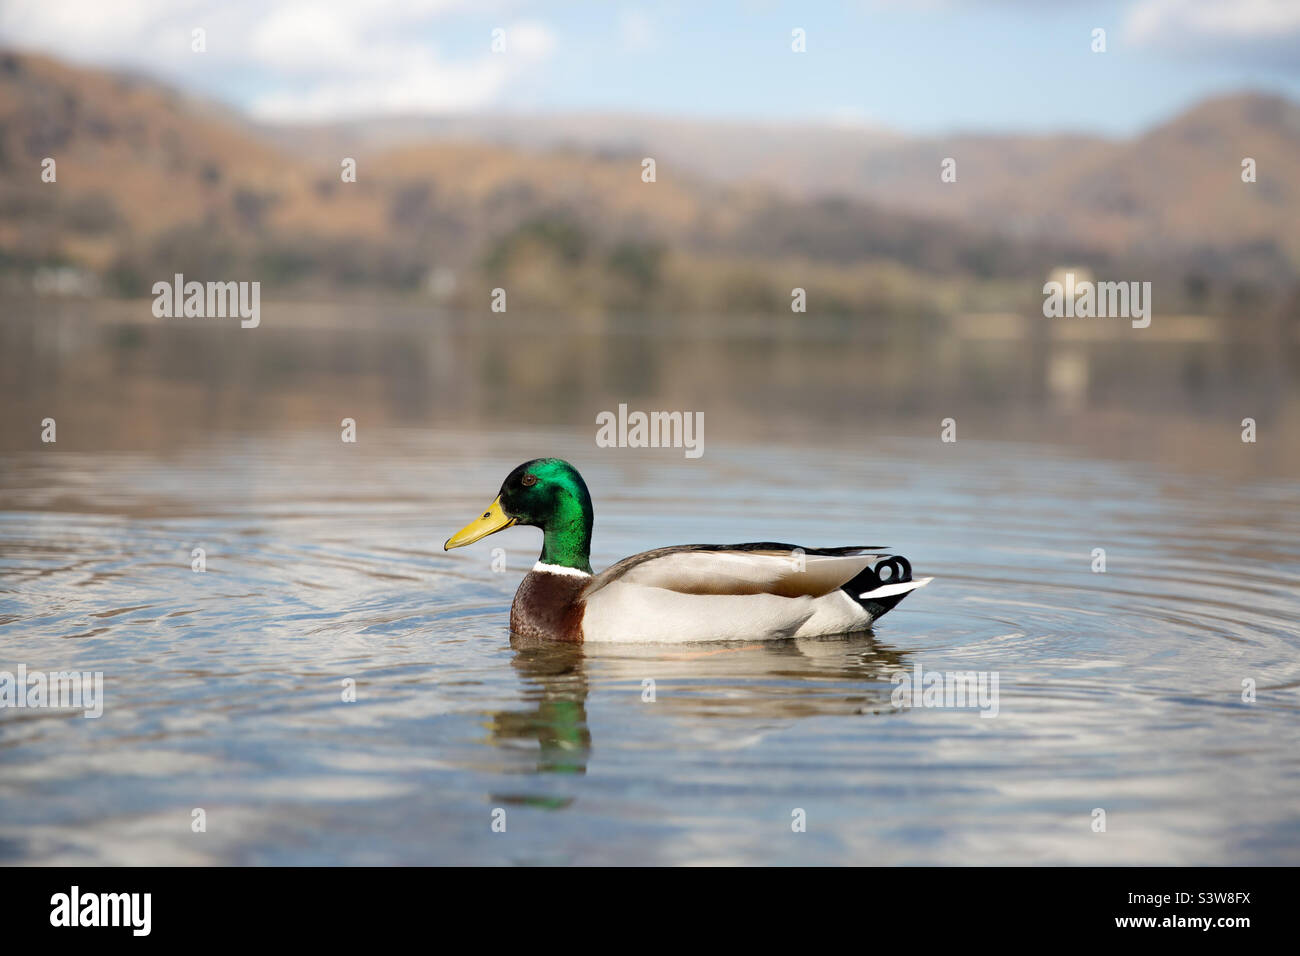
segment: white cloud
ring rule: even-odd
[[[854,131],[865,130],[878,130],[882,128],[880,122],[864,109],[856,106],[841,106],[828,109],[818,114],[825,125],[839,129]]]
[[[0,32],[12,46],[41,50],[80,62],[130,67],[188,85],[242,89],[246,105],[256,116],[283,121],[312,120],[379,113],[464,111],[494,103],[507,95],[512,84],[553,53],[557,40],[546,25],[531,21],[512,23],[504,14],[500,24],[507,32],[507,51],[492,54],[490,30],[484,29],[481,45],[459,58],[447,58],[437,42],[451,17],[480,11],[482,4],[467,0],[316,0],[277,6],[258,0],[120,0],[99,4],[84,0],[8,0],[0,5]],[[200,62],[189,48],[192,29],[206,29],[207,51]],[[463,23],[456,35],[465,37]]]
[[[555,38],[548,28],[537,22],[529,21],[518,23],[507,30],[507,50],[526,57],[539,59],[548,56],[554,50]]]
[[[337,117],[458,112],[489,104],[499,98],[513,72],[507,62],[483,59],[464,65],[444,65],[433,62],[410,64],[388,76],[359,76],[348,79],[318,81],[305,88],[280,90],[257,96],[250,105],[250,113],[261,119],[286,122],[309,122]]]
[[[1292,0],[1140,0],[1129,12],[1124,23],[1124,36],[1132,45],[1178,53],[1221,54],[1230,58],[1250,58],[1300,66],[1300,2]]]
[[[630,52],[646,52],[654,49],[657,44],[657,35],[654,24],[644,12],[637,9],[622,12],[619,21],[619,31],[623,47]]]

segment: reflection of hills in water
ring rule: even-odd
[[[13,413],[0,422],[0,448],[31,447],[35,435],[24,423],[53,415],[64,429],[76,421],[81,445],[172,445],[195,437],[195,429],[250,431],[335,425],[344,417],[375,425],[540,425],[594,432],[596,414],[627,402],[631,409],[703,411],[706,442],[829,431],[861,442],[880,435],[937,435],[941,418],[959,419],[959,438],[1042,440],[1084,446],[1094,453],[1177,458],[1200,453],[1259,468],[1296,471],[1300,450],[1265,438],[1293,431],[1300,412],[1300,349],[1279,344],[1253,326],[1226,328],[1226,334],[1173,335],[1159,316],[1146,331],[1104,320],[1029,320],[1017,316],[883,319],[869,323],[810,316],[770,318],[643,316],[618,319],[428,314],[421,310],[267,305],[260,329],[223,328],[219,320],[138,323],[128,303],[96,303],[25,311],[0,326],[0,395]],[[1240,455],[1240,420],[1256,418],[1262,436],[1249,459]]]
[[[529,709],[500,711],[492,715],[489,727],[492,742],[504,746],[537,741],[537,771],[584,774],[591,754],[598,745],[588,724],[587,702],[594,685],[604,694],[625,694],[641,698],[649,719],[719,718],[725,723],[711,731],[727,735],[726,718],[787,720],[813,716],[892,714],[890,675],[907,668],[907,651],[894,650],[866,635],[729,645],[582,647],[512,641],[515,651],[512,664],[524,682],[523,699]],[[653,681],[653,701],[647,699],[649,682]],[[696,723],[690,733],[698,735],[702,728]]]

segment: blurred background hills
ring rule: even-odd
[[[810,309],[826,314],[924,314],[1034,310],[1041,305],[1040,282],[1060,266],[1082,267],[1105,279],[1152,279],[1162,310],[1229,315],[1235,310],[1292,314],[1300,267],[1300,106],[1285,97],[1244,92],[1210,98],[1133,137],[985,132],[926,137],[864,126],[728,122],[613,114],[390,116],[361,121],[271,126],[150,79],[12,51],[0,55],[0,278],[7,291],[148,298],[152,283],[181,271],[189,278],[258,279],[265,297],[393,296],[476,310],[486,308],[492,287],[508,287],[512,305],[570,313],[694,311],[788,314],[792,287],[809,289]],[[1239,164],[1248,155],[1258,163],[1259,182],[1242,184]],[[41,182],[41,160],[57,159],[58,185]],[[957,183],[940,182],[940,162],[957,159]],[[340,181],[342,158],[357,160],[357,183]],[[642,158],[656,159],[657,182],[641,182]]]

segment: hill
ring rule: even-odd
[[[137,298],[172,273],[260,279],[271,296],[372,289],[388,294],[431,294],[443,304],[480,309],[495,286],[539,310],[783,310],[794,286],[817,287],[818,308],[847,313],[1018,308],[1049,269],[1064,262],[1174,277],[1183,286],[1245,282],[1278,287],[1293,278],[1300,255],[1298,107],[1282,99],[1250,95],[1212,100],[1130,142],[1080,137],[960,136],[945,140],[914,140],[884,131],[763,127],[630,118],[470,118],[269,129],[148,80],[13,52],[0,55],[0,272],[15,289],[41,269],[64,268],[90,273],[107,293]],[[1240,183],[1240,156],[1259,161],[1260,183]],[[958,159],[958,182],[939,182],[939,161],[949,155]],[[642,157],[656,158],[656,182],[642,182]],[[45,157],[57,161],[57,183],[40,181]],[[355,159],[357,182],[341,181],[340,162]]]

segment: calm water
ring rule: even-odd
[[[871,451],[716,448],[691,464],[664,454],[598,451],[579,436],[386,430],[355,446],[290,434],[213,445],[175,455],[35,453],[12,456],[2,482],[0,597],[6,663],[105,672],[106,713],[99,721],[34,710],[0,714],[0,853],[7,862],[188,863],[937,862],[1299,862],[1300,522],[1295,485],[1195,479],[1012,446],[885,441]],[[514,529],[467,550],[445,555],[440,541],[490,499],[506,468],[542,450],[581,462],[597,498],[596,564],[666,542],[774,537],[818,544],[878,541],[900,548],[937,581],[879,622],[873,637],[759,645],[589,650],[511,648],[506,630],[509,600],[537,545],[535,530]],[[927,670],[986,670],[1000,673],[999,716],[938,709],[893,711],[889,675],[918,662]],[[191,572],[191,548],[206,549],[208,572]],[[1107,573],[1091,572],[1092,548],[1107,549]],[[194,807],[207,811],[207,833],[190,832]],[[807,811],[807,833],[791,832],[792,809]],[[1256,680],[1258,702],[1242,703],[1242,679]],[[492,571],[491,546],[505,547],[506,571]],[[1107,810],[1107,833],[1090,830],[1095,807]],[[341,702],[341,681],[355,678],[357,702]],[[506,833],[490,829],[496,807],[506,809]],[[656,701],[642,702],[643,679],[655,679]]]
[[[739,407],[769,408],[811,376],[821,346],[746,352],[696,391],[666,355],[649,351],[638,388],[648,408],[705,408],[706,454],[595,448],[587,422],[618,388],[590,382],[541,407],[547,376],[503,382],[487,348],[406,361],[407,349],[370,338],[266,357],[276,338],[224,338],[204,351],[183,333],[32,334],[10,327],[0,391],[7,407],[0,465],[0,669],[103,671],[106,701],[100,720],[50,711],[0,709],[0,861],[8,863],[1300,863],[1300,482],[1277,451],[1285,407],[1212,373],[1204,417],[1143,419],[1130,432],[1215,454],[1142,457],[1129,443],[1100,455],[1090,445],[1097,421],[1124,422],[1101,394],[1044,418],[1035,440],[993,441],[990,426],[943,445],[930,407],[915,434],[896,407],[871,427],[846,424],[846,402],[868,418],[853,376],[826,373],[814,388],[834,427],[784,431],[780,440],[726,427]],[[937,580],[880,621],[873,635],[817,641],[603,650],[512,648],[506,629],[510,597],[538,548],[538,532],[517,528],[451,554],[440,543],[490,501],[509,468],[541,453],[567,456],[581,467],[596,498],[595,565],[670,542],[776,539],[811,545],[889,544]],[[919,666],[926,671],[990,671],[999,674],[999,713],[891,707],[892,674]],[[1270,424],[1259,447],[1237,441],[1242,402]],[[962,421],[999,421],[997,399],[965,395]],[[341,444],[336,423],[352,407],[362,407],[359,444]],[[37,424],[47,405],[60,420],[57,445],[41,446]],[[407,423],[389,408],[444,408]],[[1185,368],[1187,355],[1160,354],[1151,367]],[[190,570],[194,547],[206,549],[207,572]],[[1241,457],[1257,452],[1272,468],[1241,467]],[[193,809],[206,811],[207,832],[191,832]],[[1093,548],[1105,548],[1107,572],[1093,573]],[[807,832],[791,832],[794,809],[806,812]],[[1093,832],[1093,809],[1106,810],[1106,833]],[[355,680],[356,702],[341,700],[344,680]],[[506,832],[492,832],[495,809],[505,810]]]

